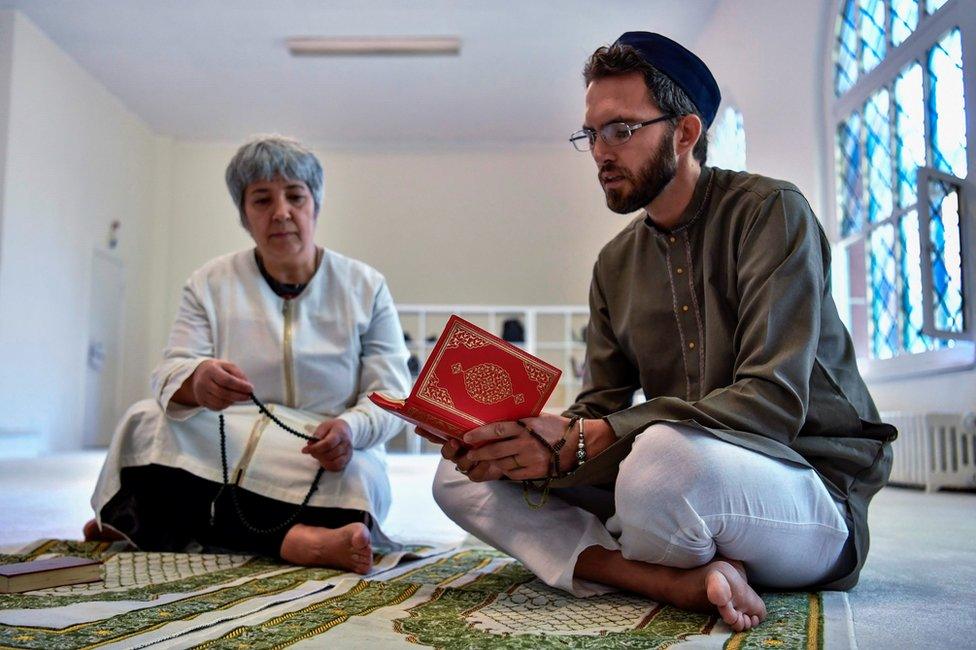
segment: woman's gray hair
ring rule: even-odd
[[[226,184],[233,201],[238,208],[242,226],[248,228],[244,208],[244,194],[247,187],[254,182],[271,180],[276,176],[304,182],[308,187],[313,197],[315,212],[317,216],[323,202],[323,169],[318,159],[310,149],[293,139],[278,135],[270,135],[257,137],[241,146],[229,163],[225,173]]]

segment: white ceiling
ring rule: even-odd
[[[276,131],[326,145],[394,147],[442,143],[562,142],[578,126],[582,113],[581,66],[592,50],[630,29],[656,30],[691,46],[719,0],[584,1],[580,0],[367,0],[225,0],[0,0],[0,8],[14,8],[25,14],[58,45],[158,133],[182,139],[237,141],[252,133]],[[283,44],[287,37],[304,35],[343,36],[380,35],[458,35],[463,41],[458,57],[292,58]]]

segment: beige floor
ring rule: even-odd
[[[89,499],[104,456],[103,451],[86,451],[77,453],[24,460],[0,459],[0,547],[8,548],[14,545],[41,538],[81,538],[81,527],[92,515]],[[438,456],[391,454],[389,458],[390,474],[395,496],[389,517],[382,528],[398,540],[449,543],[462,541],[466,534],[441,512],[431,497],[430,487]]]
[[[976,648],[974,625],[976,615],[976,494],[932,493],[888,487],[877,496],[871,508],[872,550],[860,583],[850,594],[857,640],[861,650],[896,650],[920,648]],[[0,547],[46,537],[79,538],[82,525],[91,515],[88,499],[101,463],[102,452],[85,452],[26,460],[0,460]],[[466,535],[439,511],[429,492],[437,456],[390,454],[390,472],[395,496],[393,508],[384,527],[390,534],[406,541],[460,543]]]

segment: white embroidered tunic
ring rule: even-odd
[[[143,400],[129,409],[117,429],[91,502],[97,515],[120,487],[120,468],[152,463],[181,468],[208,480],[222,481],[217,414],[201,407],[188,407],[172,401],[172,396],[203,360],[218,358],[238,364],[254,386],[256,396],[290,424],[311,430],[324,419],[340,417],[350,425],[355,453],[343,472],[326,472],[309,505],[364,510],[382,521],[391,501],[382,444],[403,430],[403,422],[372,404],[366,396],[373,390],[404,397],[410,389],[406,347],[394,303],[381,273],[365,264],[326,249],[316,272],[300,295],[287,300],[276,295],[261,274],[252,249],[217,257],[193,273],[185,285],[164,358],[151,375],[154,400]],[[304,442],[262,419],[254,405],[242,404],[226,408],[227,458],[232,480],[239,474],[241,487],[285,502],[301,503],[319,464],[299,451]]]

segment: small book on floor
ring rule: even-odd
[[[510,421],[539,415],[562,374],[559,369],[456,315],[452,315],[421,371],[407,399],[396,399],[377,392],[370,393],[369,398],[377,405],[445,440],[462,437],[465,432],[491,422]]]
[[[102,562],[86,558],[67,556],[1,565],[0,566],[0,593],[15,593],[102,580]]]

